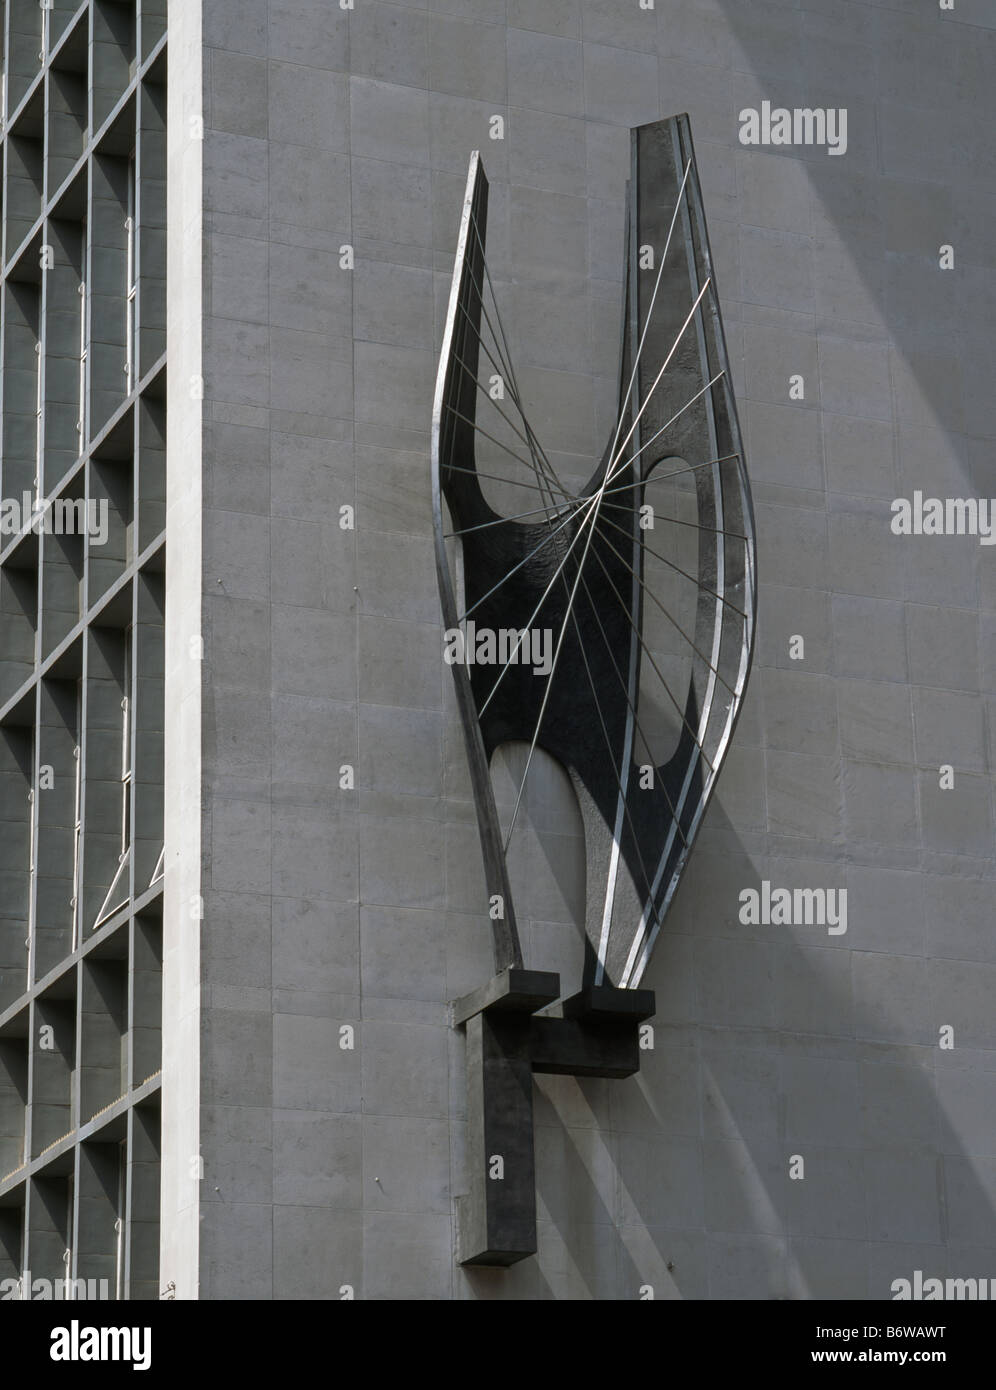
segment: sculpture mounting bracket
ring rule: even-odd
[[[467,1134],[470,1193],[457,1198],[458,1260],[461,1265],[506,1267],[537,1252],[532,1073],[614,1078],[628,1077],[639,1071],[640,1025],[656,1011],[653,991],[599,987],[587,988],[563,1002],[563,1017],[538,1013],[560,997],[559,974],[510,967],[493,978],[487,985],[451,1004],[453,1026],[465,1028],[467,1044]]]

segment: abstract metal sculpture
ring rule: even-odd
[[[509,1121],[509,1106],[531,1069],[620,1076],[637,1070],[636,1024],[653,1012],[653,995],[638,988],[716,782],[741,706],[751,661],[756,603],[753,516],[688,119],[680,116],[633,130],[618,419],[597,469],[580,487],[564,483],[527,420],[485,256],[488,184],[477,152],[471,161],[437,381],[432,428],[432,479],[437,567],[443,615],[449,634],[514,633],[498,665],[453,661],[457,699],[468,753],[493,920],[496,981],[455,1008],[455,1021],[467,1025],[470,1086],[495,1089],[502,1064],[508,1069],[504,1098],[471,1115],[472,1141],[492,1156],[496,1124],[508,1149],[529,1117]],[[525,971],[506,859],[536,748],[555,758],[571,779],[584,823],[587,878],[584,985],[557,1020],[531,1015],[560,996],[558,976]],[[505,1264],[535,1249],[531,1130],[517,1163],[521,1192],[474,1187],[461,1223],[461,1260]],[[502,827],[489,771],[495,751],[513,740],[529,746],[510,822]],[[552,633],[552,653],[538,671],[521,660],[537,633]],[[489,405],[490,419],[478,423],[478,400]]]

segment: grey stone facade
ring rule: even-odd
[[[184,1299],[560,1299],[888,1299],[897,1278],[996,1276],[996,975],[992,764],[996,751],[996,585],[992,548],[972,536],[896,536],[890,526],[894,498],[994,496],[992,354],[996,301],[996,22],[989,0],[667,0],[433,0],[423,5],[326,0],[176,0],[169,5],[165,892],[163,907],[162,1250],[158,1281]],[[462,1270],[454,1262],[453,1197],[464,1191],[464,1046],[447,1004],[491,973],[490,929],[473,806],[442,643],[431,534],[428,451],[432,389],[469,152],[480,148],[491,184],[488,254],[531,417],[547,448],[577,464],[598,458],[614,420],[629,128],[682,110],[691,117],[759,523],[760,641],[745,711],[705,827],[644,983],[656,991],[655,1046],[631,1081],[536,1080],[538,1255],[507,1270]],[[552,769],[531,803],[518,902],[528,963],[540,969],[576,967],[584,850]],[[816,146],[744,147],[739,113],[763,104],[848,109],[847,153]],[[762,885],[848,890],[848,930],[740,923],[740,893]],[[0,1043],[20,1042],[0,1012]]]
[[[922,1270],[981,1277],[996,1263],[992,780],[994,619],[992,552],[970,537],[895,537],[889,527],[893,497],[988,495],[995,423],[988,379],[994,304],[993,20],[982,4],[738,3],[734,0],[547,0],[409,5],[204,0],[202,701],[201,1154],[199,1261],[162,1272],[208,1297],[402,1298],[635,1298],[648,1283],[659,1297],[889,1298],[891,1280]],[[452,1197],[462,1190],[462,1039],[448,1027],[446,1001],[487,979],[490,963],[484,891],[463,756],[444,666],[429,534],[427,436],[431,391],[468,154],[480,147],[492,186],[488,252],[535,424],[548,448],[582,458],[600,453],[614,409],[628,127],[685,109],[691,114],[760,523],[760,652],[735,749],[646,983],[657,989],[656,1048],[632,1082],[537,1081],[539,1256],[503,1273],[454,1267]],[[576,949],[577,846],[562,815],[529,858],[526,942],[539,969]],[[739,892],[761,883],[849,889],[848,933],[739,924]],[[762,103],[848,108],[848,149],[742,147],[738,113]],[[340,506],[356,507],[356,531],[339,530]],[[356,766],[355,791],[337,789],[344,764]],[[954,789],[939,790],[939,764],[955,766]],[[939,269],[941,245],[955,247],[955,270]],[[342,1026],[355,1028],[355,1050],[339,1049]]]

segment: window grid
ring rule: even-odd
[[[165,451],[165,269],[162,238],[163,214],[161,190],[142,198],[143,150],[158,169],[164,157],[166,0],[6,0],[2,5],[3,228],[0,243],[0,498],[24,501],[19,532],[0,536],[0,876],[0,1278],[44,1278],[56,1283],[56,1297],[84,1297],[77,1281],[97,1279],[111,1299],[158,1299],[158,1189],[161,1006],[148,980],[161,980]],[[62,513],[77,521],[72,534],[57,534]]]

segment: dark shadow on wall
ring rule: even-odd
[[[465,1270],[464,1296],[492,1299],[890,1299],[893,1280],[926,1277],[988,1278],[996,1267],[996,1214],[960,1138],[943,1113],[933,1078],[938,1049],[926,1033],[898,1042],[905,1028],[887,1004],[860,1002],[852,993],[852,949],[845,934],[833,939],[820,926],[747,926],[737,920],[741,891],[769,881],[791,887],[831,887],[844,881],[844,861],[792,861],[746,849],[714,802],[694,869],[682,885],[645,982],[657,991],[654,1048],[644,1054],[640,1075],[623,1082],[539,1077],[534,1091],[540,1254],[508,1270]]]
[[[783,235],[786,261],[810,242],[813,278],[812,310],[820,334],[891,341],[893,416],[911,450],[923,429],[942,434],[969,490],[993,495],[990,442],[996,437],[996,397],[990,388],[996,296],[996,148],[990,134],[996,121],[996,31],[959,20],[933,6],[914,7],[870,0],[863,4],[802,0],[798,9],[752,0],[702,0],[701,25],[713,33],[726,30],[723,52],[729,59],[733,130],[740,131],[739,112],[769,101],[773,107],[847,109],[847,150],[839,157],[818,146],[763,146],[763,153],[802,163],[811,191],[812,224],[779,216],[778,198],[793,198],[789,185],[758,191],[754,202],[773,214],[757,218],[761,231]],[[953,247],[954,270],[940,269],[942,247]],[[938,458],[937,488],[955,485]],[[898,481],[907,491],[912,486],[901,456]],[[801,300],[788,299],[785,306],[809,312]]]

